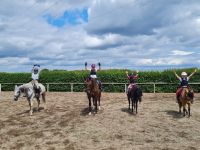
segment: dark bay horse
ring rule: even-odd
[[[101,93],[101,89],[100,91],[99,86],[95,78],[88,78],[88,80],[87,78],[85,82],[86,86],[86,91],[89,102],[89,115],[91,115],[92,108],[91,103],[92,105],[91,98],[93,101],[93,106],[95,106],[95,110],[96,114],[98,109],[100,110],[100,103]],[[99,107],[97,107],[97,105],[99,106]],[[98,102],[98,104],[96,103]]]
[[[129,111],[130,109],[130,104],[132,101],[132,113],[133,111],[133,107],[137,115],[138,109],[138,102],[141,102],[142,98],[142,92],[140,88],[136,86],[134,87],[128,90],[130,91],[127,92],[127,96],[129,104]]]
[[[187,112],[189,118],[191,114],[191,112],[190,107],[193,100],[194,94],[193,95],[193,90],[187,88],[183,88],[181,92],[181,93],[180,97],[178,101],[179,107],[179,113],[181,113],[181,109],[183,106],[183,116],[187,115],[186,114]],[[186,104],[188,107],[188,109],[186,109]]]

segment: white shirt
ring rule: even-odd
[[[38,80],[39,78],[39,73],[36,74],[32,73],[32,79],[34,80]]]
[[[91,78],[97,78],[97,76],[95,75],[90,75]]]
[[[32,70],[32,80],[39,80],[39,76],[40,70],[38,66],[34,66]],[[37,73],[34,73],[34,70],[37,70],[39,70],[35,72]]]

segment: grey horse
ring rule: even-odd
[[[26,97],[29,104],[30,109],[29,114],[32,115],[33,111],[33,101],[35,97],[37,100],[38,105],[37,110],[39,110],[40,100],[40,96],[41,94],[43,102],[45,103],[44,108],[45,110],[46,102],[46,90],[44,86],[45,85],[40,84],[39,82],[38,86],[39,84],[40,94],[39,96],[37,93],[34,88],[31,82],[30,83],[24,84],[20,86],[15,86],[14,95],[14,100],[17,101],[21,94],[24,93],[25,97]]]

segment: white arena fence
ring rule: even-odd
[[[43,83],[45,86],[46,84],[47,92],[51,91],[50,90],[50,86],[53,85],[70,85],[70,91],[68,92],[74,92],[74,86],[77,85],[84,85],[84,83]],[[160,85],[166,85],[171,86],[175,85],[173,86],[177,85],[178,87],[178,83],[163,83],[159,82],[157,83],[151,82],[153,83],[136,83],[139,85],[144,85],[151,86],[153,89],[153,93],[156,93],[156,87]],[[124,89],[123,90],[125,93],[127,90],[127,86],[130,84],[126,83],[102,83],[102,86],[107,85],[123,85]],[[25,83],[0,83],[0,93],[2,90],[2,86],[5,85],[13,85],[13,90],[15,85],[21,85]],[[190,83],[191,87],[193,85],[200,85],[200,83]]]

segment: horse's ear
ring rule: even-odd
[[[17,87],[19,86],[15,85],[15,89],[17,89]]]

